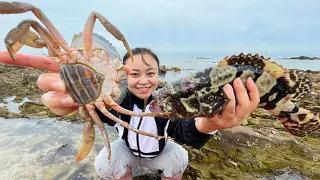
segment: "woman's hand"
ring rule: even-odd
[[[44,94],[41,96],[41,100],[44,104],[45,106],[49,107],[52,112],[56,114],[63,115],[68,114],[78,109],[78,106],[74,101],[70,95],[66,90],[66,87],[59,75],[58,73],[45,73],[47,74],[43,74],[39,77],[37,82],[40,89],[41,89],[48,92]]]
[[[233,83],[233,87],[229,84],[224,85],[224,90],[227,96],[230,100],[222,112],[218,114],[211,118],[205,118],[201,117],[195,122],[197,128],[200,132],[205,133],[211,132],[220,129],[224,129],[229,128],[240,125],[243,120],[244,120],[255,110],[259,103],[260,99],[259,92],[253,80],[249,77],[246,82],[246,86],[248,90],[248,93],[240,78],[236,78]],[[237,105],[235,104],[237,100]]]
[[[16,54],[16,61],[12,60],[8,52],[4,51],[0,51],[0,62],[21,66],[51,71],[52,73],[47,73],[43,74],[39,77],[37,82],[40,89],[48,92],[42,95],[41,100],[44,104],[46,106],[50,108],[52,112],[60,115],[64,115],[72,112],[78,109],[78,105],[74,102],[70,95],[66,92],[66,88],[63,82],[58,73],[58,65],[52,60],[48,57],[44,56],[23,54],[19,53]]]
[[[21,66],[34,68],[38,69],[47,70],[53,72],[58,72],[58,67],[57,63],[56,63],[48,57],[44,56],[37,55],[33,55],[18,53],[16,55],[16,60],[14,60],[12,59],[7,51],[0,51],[0,62],[2,62],[6,64],[9,64]]]

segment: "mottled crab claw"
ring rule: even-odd
[[[160,108],[155,100],[152,100],[149,105],[149,108],[151,112],[163,112],[161,108]]]
[[[152,100],[149,105],[149,109],[151,113],[149,114],[156,116],[164,117],[169,118],[173,120],[175,119],[174,117],[170,116],[171,112],[164,112],[161,108],[157,103],[155,100]]]

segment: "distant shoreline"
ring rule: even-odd
[[[215,59],[217,58],[209,57],[191,57],[191,59]]]
[[[299,56],[297,57],[283,58],[280,59],[291,60],[320,60],[320,57],[315,57],[303,56]]]
[[[277,58],[275,59],[290,60],[320,60],[320,57],[316,57],[304,56],[298,56],[296,57],[287,57]],[[199,56],[201,57],[191,57],[191,59],[208,59],[208,60],[212,59],[216,59],[218,58],[210,57],[205,57]]]

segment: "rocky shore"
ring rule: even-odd
[[[189,152],[190,162],[183,179],[268,179],[272,179],[276,176],[283,176],[287,175],[290,177],[294,176],[298,179],[320,179],[320,145],[319,138],[303,138],[295,137],[286,132],[278,120],[266,111],[258,109],[244,122],[242,126],[220,131],[199,151],[186,146]],[[1,64],[0,65],[0,104],[0,117],[9,118],[55,117],[57,120],[70,121],[80,123],[76,113],[65,116],[58,116],[52,113],[41,103],[40,98],[44,92],[38,88],[36,83],[37,79],[44,71]],[[320,111],[320,71],[302,71],[311,77],[313,82],[313,88],[311,93],[299,102],[300,106],[307,108],[319,113]],[[12,101],[16,103],[22,102],[26,96],[30,101],[21,104],[19,108],[19,112],[12,112],[8,111],[9,102],[8,97],[16,96]],[[134,179],[159,179],[159,176],[150,174],[152,175],[137,177]],[[164,71],[170,69],[164,67]]]

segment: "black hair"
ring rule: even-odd
[[[158,57],[151,49],[147,48],[144,48],[138,47],[133,49],[132,50],[132,54],[134,55],[141,54],[143,62],[147,65],[150,66],[144,59],[143,54],[148,54],[153,57],[156,61],[159,67],[160,62]],[[125,64],[125,62],[129,57],[130,59],[130,56],[128,52],[124,55],[123,60],[123,64]]]

